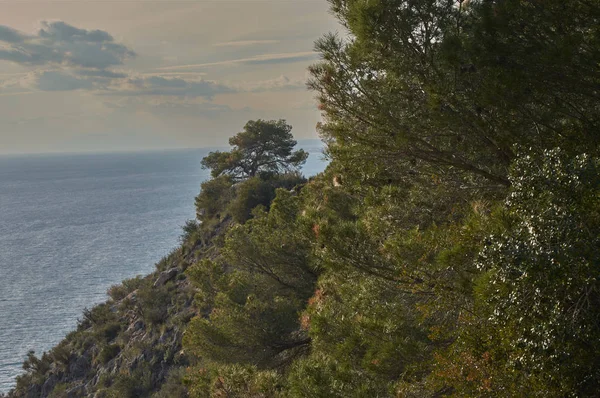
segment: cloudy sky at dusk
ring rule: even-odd
[[[305,89],[306,67],[319,59],[313,51],[313,42],[325,32],[341,30],[330,14],[325,0],[271,0],[167,1],[5,0],[1,3],[0,24],[0,153],[100,151],[213,146],[222,145],[250,119],[288,119],[297,138],[315,138],[314,128],[319,116],[312,94]]]

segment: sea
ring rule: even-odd
[[[106,300],[108,288],[124,279],[153,272],[155,263],[178,245],[184,222],[195,217],[194,198],[209,175],[200,165],[201,159],[208,154],[209,148],[128,153],[27,155],[19,156],[0,156],[0,392],[6,392],[14,386],[16,376],[22,372],[22,363],[30,349],[39,355],[53,347],[75,328],[83,310]],[[306,177],[316,174],[325,168],[321,143],[315,140],[306,140],[300,145],[311,154],[302,171]]]

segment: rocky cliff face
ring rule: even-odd
[[[50,351],[37,358],[32,352],[24,364],[24,374],[18,377],[15,389],[6,395],[7,398],[28,397],[98,397],[186,397],[187,393],[183,379],[189,360],[182,348],[183,333],[188,322],[196,313],[193,304],[195,291],[185,274],[187,267],[202,258],[211,257],[216,252],[212,241],[227,229],[230,221],[226,220],[214,227],[208,237],[187,239],[182,246],[175,250],[156,265],[157,270],[149,275],[126,280],[121,284],[111,287],[108,292],[110,300],[84,312],[76,330]]]

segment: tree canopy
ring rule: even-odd
[[[259,396],[259,387],[273,396],[298,397],[474,397],[540,397],[595,396],[600,385],[599,340],[598,195],[600,11],[599,1],[523,0],[329,0],[332,11],[347,30],[346,36],[327,35],[315,44],[323,60],[310,68],[309,87],[316,93],[324,121],[318,127],[332,161],[326,172],[304,185],[296,198],[279,194],[268,211],[230,232],[220,262],[193,266],[202,281],[220,280],[220,287],[199,287],[210,297],[211,314],[190,326],[188,345],[202,360],[204,396],[218,396],[223,388],[238,388],[237,396]],[[284,367],[271,342],[302,342],[284,355]],[[239,333],[249,337],[244,349]],[[294,288],[281,289],[282,281]]]
[[[292,151],[296,143],[291,133],[292,127],[283,120],[274,120],[266,121],[261,119],[247,122],[242,132],[230,138],[229,143],[233,148],[227,152],[216,151],[211,153],[202,160],[202,167],[210,169],[213,179],[222,175],[228,175],[235,181],[241,181],[256,176],[261,173],[274,174],[280,174],[286,172],[295,172],[304,164],[309,154],[302,150]]]
[[[471,1],[421,0],[330,0],[333,12],[351,34],[343,38],[329,34],[316,42],[316,50],[322,54],[323,61],[312,67],[309,87],[316,92],[326,121],[321,126],[321,133],[330,143],[330,150],[369,170],[365,175],[391,174],[395,180],[406,171],[451,176],[464,182],[465,173],[482,184],[508,185],[508,168],[515,155],[513,145],[550,149],[556,146],[571,150],[588,150],[599,147],[600,109],[598,105],[599,22],[597,1],[475,0]],[[375,150],[377,156],[367,156],[367,148]]]

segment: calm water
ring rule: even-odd
[[[126,154],[62,155],[11,157],[0,157],[0,326],[0,392],[6,392],[14,383],[14,377],[21,372],[21,362],[31,348],[38,354],[51,348],[75,327],[83,309],[105,300],[107,288],[127,278],[153,271],[155,263],[177,245],[182,226],[186,220],[194,217],[193,197],[199,192],[200,183],[208,177],[207,171],[200,169],[200,159],[208,153],[204,149]],[[304,171],[305,175],[315,174],[325,167],[319,159],[319,146],[305,145],[311,154]]]

